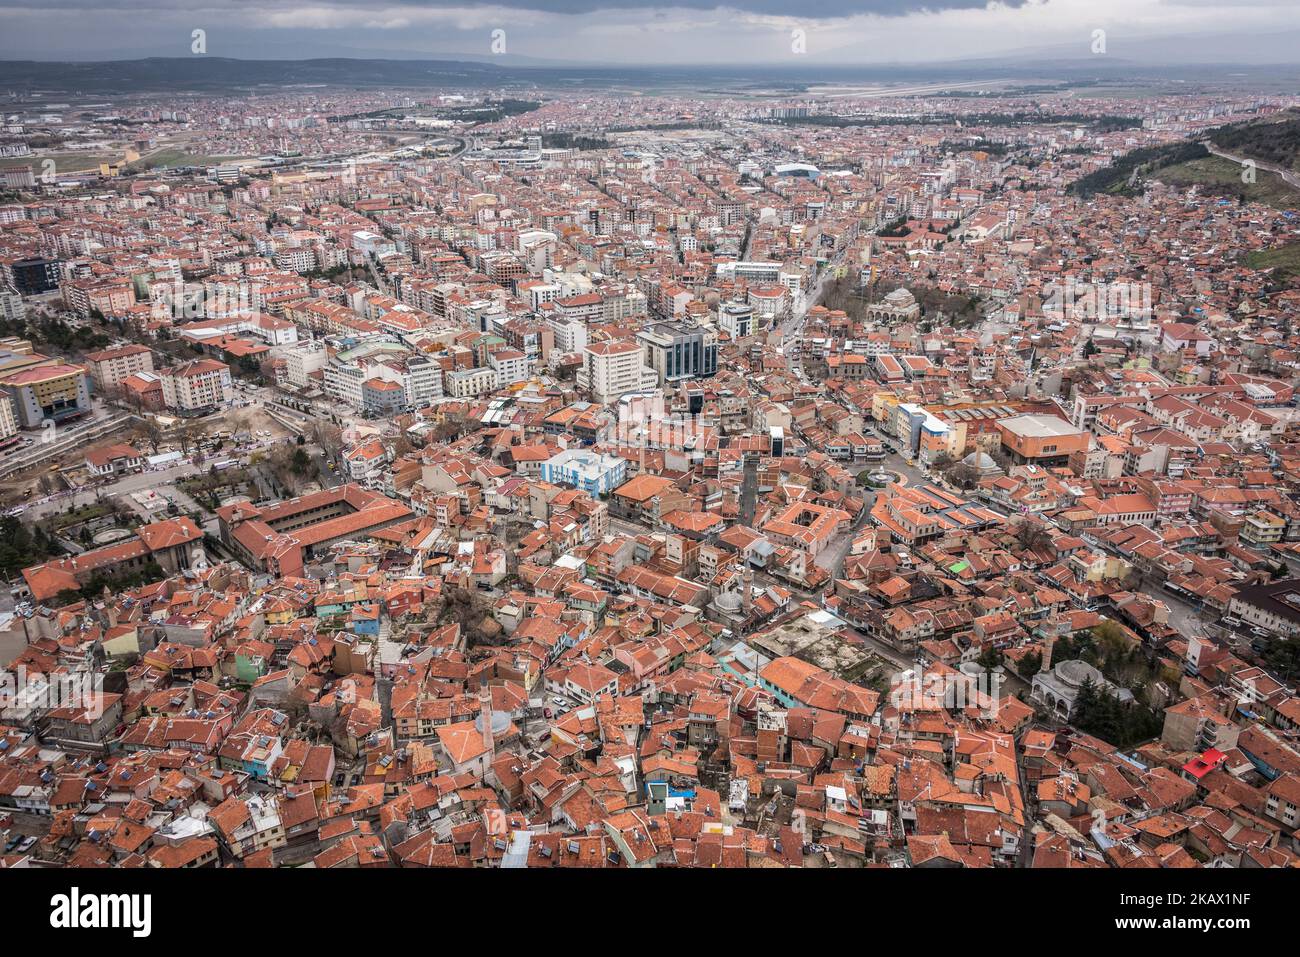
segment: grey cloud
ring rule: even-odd
[[[605,11],[640,11],[650,13],[667,9],[706,10],[720,9],[765,16],[793,17],[818,20],[864,15],[899,17],[917,13],[964,9],[981,9],[989,5],[989,0],[826,0],[813,4],[802,4],[785,0],[359,0],[346,4],[338,0],[309,0],[309,6],[346,6],[359,11],[374,7],[407,6],[428,9],[502,8],[561,15],[585,15]],[[50,0],[35,6],[31,0],[0,0],[0,8],[24,10],[92,9],[97,13],[131,15],[153,10],[209,12],[223,9],[267,10],[266,0],[112,0],[93,4],[86,0]],[[1028,0],[1001,0],[1001,5],[1021,8]]]
[[[453,7],[502,6],[553,14],[587,14],[602,10],[631,10],[654,11],[669,8],[708,10],[723,8],[770,16],[786,16],[821,19],[870,14],[894,17],[923,12],[932,12],[950,9],[978,9],[988,6],[988,0],[826,0],[813,4],[793,3],[789,0],[676,0],[669,2],[647,2],[643,0],[502,0],[496,3],[486,3],[428,0],[398,0],[404,4],[423,7]],[[1023,6],[1024,0],[1011,0],[1004,5],[1015,7]]]

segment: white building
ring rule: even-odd
[[[306,388],[314,381],[310,375],[324,368],[328,360],[328,352],[323,340],[308,340],[296,344],[293,348],[284,350],[281,354],[285,361],[285,375],[288,382],[297,388]]]
[[[497,372],[499,386],[504,386],[524,381],[529,377],[529,365],[528,358],[521,352],[510,349],[502,349],[488,354],[489,366]]]
[[[654,371],[645,366],[643,349],[635,340],[618,340],[597,343],[584,349],[584,365],[578,376],[578,387],[588,390],[597,403],[610,404],[626,393],[656,387],[658,379]]]

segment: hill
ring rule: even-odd
[[[1229,125],[1210,131],[1208,139],[1221,149],[1231,153],[1295,170],[1300,170],[1300,115],[1292,110],[1283,114],[1253,123]]]

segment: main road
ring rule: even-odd
[[[1212,155],[1235,162],[1245,167],[1247,163],[1253,164],[1255,168],[1264,170],[1280,176],[1287,184],[1300,191],[1300,176],[1295,172],[1291,170],[1266,161],[1236,155],[1220,149],[1209,140],[1203,140],[1202,143]]]

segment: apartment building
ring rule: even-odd
[[[511,349],[499,349],[488,354],[488,364],[497,374],[499,386],[503,386],[524,381],[529,377],[529,362],[527,357],[521,352]]]
[[[233,396],[232,380],[229,367],[224,363],[210,359],[198,359],[161,372],[161,380],[164,402],[167,408],[182,414],[192,414],[223,407],[228,404]]]
[[[655,387],[658,383],[658,374],[644,365],[644,351],[634,340],[616,340],[589,345],[584,351],[584,364],[578,378],[578,386],[591,392],[593,399],[601,404],[611,404],[627,393]]]
[[[498,374],[493,368],[472,368],[445,373],[445,394],[452,398],[470,398],[494,391],[498,386]]]
[[[95,388],[101,391],[116,389],[130,376],[142,372],[154,372],[152,351],[145,346],[133,344],[90,353],[84,356],[88,363],[88,370]]]
[[[599,453],[580,449],[570,449],[561,452],[542,463],[538,474],[543,481],[572,486],[586,493],[594,498],[611,492],[625,481],[627,461],[619,456]]]

